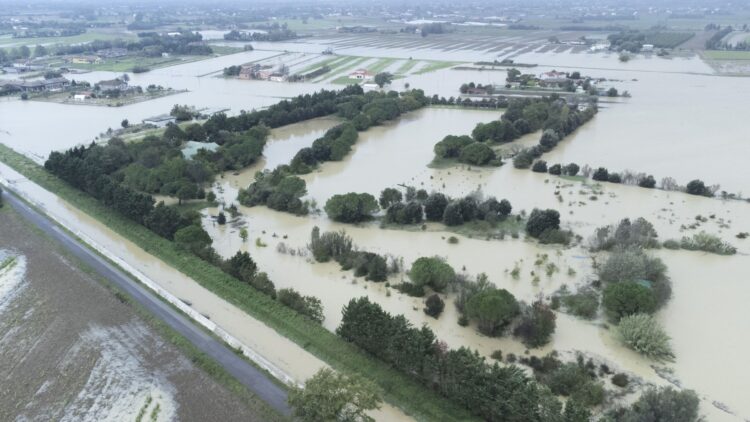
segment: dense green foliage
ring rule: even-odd
[[[686,191],[688,194],[695,195],[711,197],[714,195],[711,189],[704,184],[704,182],[698,179],[696,179],[689,182],[686,187]]]
[[[379,209],[378,203],[374,197],[368,193],[357,193],[352,192],[345,194],[335,195],[328,199],[324,208],[329,217],[335,221],[347,223],[357,223],[370,220]]]
[[[479,330],[483,333],[490,336],[495,336],[501,334],[503,329],[520,313],[519,305],[515,298],[511,293],[504,289],[488,289],[480,292],[468,299],[465,306],[465,312],[468,317],[477,321]]]
[[[595,291],[588,289],[578,291],[574,294],[569,294],[562,297],[562,301],[568,312],[577,316],[588,319],[592,319],[596,316],[599,306],[599,295]]]
[[[522,370],[515,366],[488,365],[483,358],[466,348],[450,349],[436,339],[435,334],[427,327],[415,328],[401,315],[393,316],[386,312],[377,304],[371,302],[365,297],[353,299],[345,306],[341,323],[336,332],[343,338],[437,392],[448,400],[458,404],[485,420],[520,422],[549,421],[553,417],[560,418],[562,407],[558,401],[526,376]]]
[[[560,216],[558,211],[552,209],[542,210],[534,208],[530,214],[526,226],[526,231],[529,236],[536,238],[540,238],[547,232],[560,229]]]
[[[279,289],[276,295],[278,301],[283,304],[316,322],[320,323],[324,320],[323,309],[320,299],[312,296],[304,296],[293,289],[289,288],[287,289]]]
[[[615,249],[598,269],[598,274],[601,281],[607,283],[630,282],[637,282],[647,286],[656,300],[658,306],[662,306],[671,296],[671,284],[666,272],[666,267],[660,259],[646,254],[642,249],[635,247],[625,249],[621,248]]]
[[[650,248],[659,248],[658,236],[652,224],[640,216],[632,222],[627,218],[622,220],[616,225],[605,226],[597,229],[594,236],[591,241],[591,248],[593,251],[606,250],[611,250],[616,247],[627,248],[631,247]]]
[[[699,411],[700,399],[693,390],[676,390],[671,387],[649,387],[630,407],[616,409],[608,413],[601,422],[640,422],[644,421],[665,422],[678,421],[683,422],[697,422],[702,420]]]
[[[443,291],[448,285],[454,281],[456,274],[453,268],[442,259],[438,257],[422,257],[415,260],[409,271],[409,277],[412,281],[412,283],[418,286],[429,287],[436,291]]]
[[[389,272],[388,263],[385,257],[371,252],[356,250],[351,239],[344,231],[320,233],[320,229],[317,226],[312,229],[310,243],[308,247],[311,251],[316,261],[321,262],[326,262],[332,259],[339,263],[343,270],[353,270],[356,277],[364,276],[367,280],[379,282],[386,280]]]
[[[382,398],[378,388],[370,382],[360,376],[349,376],[335,372],[328,368],[323,368],[305,382],[304,388],[295,387],[290,390],[288,401],[294,410],[294,414],[301,422],[348,421],[374,422],[374,419],[367,415],[366,411],[378,408]]]
[[[539,300],[529,306],[525,307],[520,317],[520,321],[514,331],[514,335],[521,337],[524,343],[529,347],[533,348],[543,346],[548,343],[556,327],[556,317],[554,313],[548,305]]]
[[[290,172],[288,166],[280,166],[272,171],[265,170],[261,172],[257,172],[253,183],[249,185],[247,189],[240,189],[237,200],[243,205],[248,206],[265,205],[275,210],[288,212],[299,215],[307,214],[309,210],[308,203],[300,200],[306,193],[306,182]]]
[[[426,314],[434,318],[438,318],[443,311],[445,306],[445,303],[440,297],[437,293],[431,295],[426,299],[425,303],[425,307],[423,310]]]
[[[713,253],[721,255],[731,255],[736,254],[737,250],[734,246],[722,240],[718,236],[709,234],[703,231],[690,237],[684,236],[680,242],[680,247],[687,250],[696,250]]]
[[[633,281],[625,281],[621,282],[608,284],[604,290],[603,295],[603,306],[608,315],[612,320],[617,321],[626,316],[640,313],[651,314],[657,309],[657,302],[652,290],[649,286]]]
[[[671,360],[674,356],[670,344],[670,338],[660,326],[653,316],[645,314],[635,314],[621,318],[617,329],[618,335],[624,344],[632,349],[649,357],[659,360]]]

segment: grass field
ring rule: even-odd
[[[453,66],[461,63],[460,62],[438,61],[433,61],[428,64],[415,72],[413,74],[417,75],[432,72]]]
[[[706,59],[713,60],[750,60],[750,51],[734,51],[712,50],[707,50],[702,53]]]
[[[351,373],[357,373],[374,382],[383,389],[386,400],[420,420],[441,421],[474,420],[467,411],[446,400],[380,361],[371,358],[361,351],[326,329],[221,271],[217,268],[176,247],[174,243],[158,236],[144,227],[117,214],[90,196],[68,185],[28,158],[0,144],[0,160],[42,187],[52,192],[156,257],[190,277],[198,283],[296,343],[338,370]]]
[[[132,34],[91,31],[82,34],[66,37],[50,37],[28,38],[14,38],[7,36],[0,37],[0,47],[4,47],[8,48],[17,47],[21,45],[26,45],[30,47],[38,45],[71,44],[75,44],[89,42],[95,40],[108,40],[120,38],[123,39],[134,39],[137,37]]]

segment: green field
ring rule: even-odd
[[[50,37],[28,38],[14,38],[7,36],[0,37],[0,47],[12,48],[24,45],[31,47],[38,45],[67,44],[75,44],[89,42],[95,40],[110,40],[119,38],[124,39],[135,39],[136,37],[132,34],[90,31],[79,35],[64,37]]]
[[[432,72],[446,68],[459,64],[461,62],[439,61],[431,61],[428,65],[424,66],[412,74],[418,75],[427,73]]]
[[[215,267],[176,247],[174,243],[158,236],[143,226],[121,216],[88,195],[68,185],[28,158],[0,144],[0,160],[42,187],[52,192],[138,246],[194,280],[201,285],[296,343],[334,368],[349,373],[357,373],[374,382],[383,389],[386,400],[420,420],[441,421],[475,420],[467,411],[448,401],[382,362],[372,358],[319,325],[232,277]]]
[[[711,60],[750,60],[750,51],[734,51],[712,50],[707,50],[702,53],[705,58]]]

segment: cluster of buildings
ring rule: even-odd
[[[269,66],[262,66],[259,64],[254,64],[250,65],[242,65],[238,77],[241,79],[266,80],[276,82],[285,82],[288,78],[288,69],[286,66],[282,65],[276,68]]]
[[[61,91],[69,87],[71,83],[65,78],[59,77],[61,78],[44,79],[40,80],[0,80],[0,91],[8,91],[25,93],[42,92],[56,92]]]

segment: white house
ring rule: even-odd
[[[646,52],[652,52],[654,49],[654,45],[652,44],[643,44],[641,50],[641,51]]]
[[[371,79],[373,75],[370,73],[365,69],[358,69],[353,72],[349,74],[349,78],[353,79],[362,80],[366,80]]]

